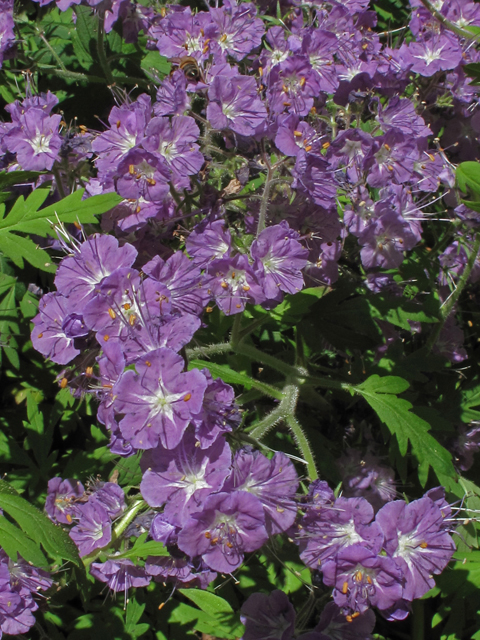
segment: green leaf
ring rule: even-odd
[[[129,598],[127,604],[125,626],[126,630],[134,640],[135,639],[140,637],[147,632],[150,627],[148,623],[137,624],[143,614],[146,604],[141,604],[136,601],[135,598]]]
[[[278,305],[272,310],[268,312],[270,317],[283,323],[293,325],[297,324],[309,310],[313,304],[323,297],[327,292],[329,287],[312,287],[292,295],[286,295],[282,303]]]
[[[78,566],[82,566],[76,546],[66,532],[60,527],[53,524],[46,515],[42,513],[18,494],[14,488],[4,480],[0,480],[0,507],[16,521],[24,533],[42,546],[53,559],[61,559],[70,561]]]
[[[244,374],[236,372],[227,365],[220,365],[209,361],[197,360],[193,360],[189,362],[188,369],[190,370],[194,368],[200,369],[207,368],[214,378],[220,377],[226,383],[242,385],[245,389],[249,390],[253,387],[261,391],[265,394],[280,400],[284,397],[281,390],[276,388],[271,385],[255,380]]]
[[[428,479],[428,472],[430,465],[438,476],[444,478],[453,478],[457,476],[452,463],[451,455],[434,437],[429,434],[430,424],[412,412],[412,403],[398,397],[393,393],[399,393],[408,388],[408,382],[395,376],[388,376],[384,378],[374,375],[361,384],[352,389],[362,395],[395,437],[398,442],[400,452],[403,457],[407,454],[408,443],[411,443],[412,451],[419,463],[418,472],[420,481],[423,487]]]
[[[189,599],[203,611],[213,617],[224,614],[233,613],[233,610],[230,604],[222,598],[210,592],[198,589],[179,589],[179,592]]]
[[[40,175],[42,175],[47,172],[25,171],[14,171],[10,172],[2,171],[0,173],[0,191],[5,189],[7,187],[26,183],[30,183],[36,181]]]
[[[49,189],[35,189],[26,201],[22,196],[18,198],[8,215],[0,220],[0,250],[19,267],[23,268],[25,260],[35,267],[48,272],[55,272],[55,267],[47,252],[39,248],[31,239],[18,234],[34,234],[45,237],[49,235],[55,237],[56,233],[53,226],[57,220],[63,223],[71,222],[90,223],[97,223],[95,216],[109,210],[121,202],[122,198],[115,193],[103,194],[82,201],[83,189],[78,190],[57,203],[39,210],[49,193]]]
[[[411,331],[411,326],[409,322],[416,322],[435,323],[439,322],[439,308],[438,301],[431,297],[423,304],[407,300],[404,298],[387,298],[381,295],[376,295],[368,298],[368,302],[371,310],[371,317],[387,321],[394,325],[406,330]]]
[[[171,69],[171,65],[166,57],[162,56],[158,51],[150,51],[142,60],[140,64],[147,76],[152,76],[162,78],[169,74]]]
[[[468,161],[459,164],[456,171],[456,183],[458,188],[473,199],[475,205],[480,206],[480,163],[472,161]]]
[[[115,558],[144,558],[151,556],[159,557],[161,556],[165,557],[170,555],[168,551],[161,542],[149,541],[139,545],[135,545],[130,549],[120,554],[115,555]]]
[[[219,637],[225,640],[235,640],[243,634],[243,626],[236,619],[232,613],[222,614],[215,616],[210,615],[194,607],[192,607],[184,603],[180,603],[172,612],[169,619],[169,623],[176,623],[183,626],[188,625],[201,632],[215,637]],[[182,590],[182,594],[186,591],[199,591],[197,590]]]
[[[0,516],[0,545],[12,560],[18,561],[17,553],[21,555],[23,559],[38,567],[48,568],[49,564],[44,555],[37,544],[17,527],[6,519],[4,516]]]

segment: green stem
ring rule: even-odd
[[[52,55],[63,71],[67,71],[67,70],[61,59],[57,53],[55,51],[41,31],[37,27],[37,33],[40,37]]]
[[[97,76],[89,75],[77,72],[67,70],[63,70],[50,68],[39,67],[48,75],[54,75],[63,78],[69,79],[76,80],[80,82],[88,82],[100,84],[105,84],[105,79],[101,77]]]
[[[412,640],[424,640],[425,621],[424,610],[424,602],[420,600],[414,600],[412,603],[413,610],[411,618],[411,623],[412,627],[411,632],[411,636]]]
[[[433,6],[429,0],[421,0],[422,3],[427,10],[447,29],[453,32],[462,37],[473,40],[477,40],[478,36],[457,26],[449,20],[443,15]]]
[[[106,56],[105,49],[104,34],[105,36],[104,25],[104,15],[99,16],[97,31],[97,50],[99,61],[106,79],[107,81],[107,85],[114,85],[114,79]]]
[[[254,428],[251,431],[247,430],[250,437],[256,439],[254,440],[259,440],[267,434],[270,430],[284,419],[284,414],[285,412],[283,407],[280,405],[259,422],[255,424]]]
[[[234,348],[238,353],[246,356],[253,360],[254,360],[271,367],[287,376],[297,378],[300,374],[299,369],[284,362],[275,357],[265,353],[250,345],[241,342],[236,344]]]
[[[146,502],[142,499],[135,502],[131,505],[121,519],[117,523],[114,527],[112,537],[113,542],[118,539],[135,518],[139,512],[143,510],[147,506]]]
[[[201,357],[205,357],[218,354],[230,353],[233,349],[232,345],[228,342],[229,343],[224,343],[208,345],[190,348],[191,349],[186,349],[186,353],[188,360],[190,360]]]
[[[301,426],[293,415],[287,415],[285,419],[292,433],[294,439],[308,468],[308,474],[311,481],[318,479],[318,475],[312,450],[311,449],[308,440],[305,435]]]
[[[61,180],[60,174],[57,166],[54,165],[52,172],[55,178],[55,180],[56,186],[60,196],[62,199],[66,197]]]
[[[232,327],[230,343],[235,348],[239,343],[241,338],[240,337],[241,328],[242,314],[237,314],[234,319]]]
[[[271,189],[273,185],[273,171],[269,163],[268,165],[267,176],[261,202],[256,236],[258,236],[265,227],[266,217],[267,210],[269,202]]]
[[[435,327],[430,334],[425,347],[428,354],[431,351],[435,344],[446,321],[454,309],[455,305],[467,283],[475,264],[480,251],[480,233],[478,233],[474,240],[473,246],[465,268],[460,278],[457,283],[456,288],[450,296],[445,302],[441,308],[442,319]]]

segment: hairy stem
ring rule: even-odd
[[[62,71],[67,71],[67,70],[60,57],[55,51],[46,38],[40,30],[41,29],[37,29],[37,33],[40,37],[60,67]]]
[[[464,270],[453,292],[445,302],[441,308],[441,313],[442,319],[434,328],[430,334],[426,344],[426,350],[428,354],[431,351],[437,340],[446,321],[455,308],[455,305],[467,283],[475,264],[480,251],[480,232],[475,237],[471,252]]]
[[[294,439],[308,468],[308,475],[311,481],[318,479],[318,475],[312,450],[311,449],[308,440],[305,435],[301,426],[293,415],[287,415],[285,419],[287,424],[291,431]]]
[[[253,429],[247,430],[250,437],[256,440],[259,440],[265,436],[274,426],[278,424],[284,419],[284,415],[285,411],[281,404],[272,411],[272,412],[255,425]]]
[[[453,23],[449,20],[443,15],[433,6],[429,0],[421,0],[422,3],[427,10],[447,29],[453,32],[461,37],[468,39],[477,40],[479,36],[470,32],[459,27]]]
[[[228,343],[224,343],[208,345],[200,346],[186,349],[186,353],[188,360],[190,360],[201,357],[207,357],[212,355],[228,353],[234,349],[229,341]]]
[[[140,511],[147,507],[146,502],[142,499],[133,503],[127,510],[124,514],[122,518],[118,521],[114,527],[113,531],[112,540],[118,539],[135,518]]]
[[[257,237],[265,227],[266,217],[267,210],[270,198],[271,189],[273,185],[273,172],[272,168],[268,162],[267,176],[264,188],[261,202],[256,235]]]
[[[105,36],[104,25],[104,15],[101,15],[98,20],[97,33],[97,50],[100,66],[101,66],[106,79],[108,85],[114,85],[114,79],[106,56],[105,49],[104,34]]]

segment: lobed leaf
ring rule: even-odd
[[[12,486],[4,480],[0,480],[0,507],[16,521],[24,533],[43,547],[52,558],[71,561],[78,566],[81,566],[76,546],[66,532],[60,527],[53,524],[49,518],[20,496]]]

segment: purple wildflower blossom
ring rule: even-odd
[[[64,258],[59,266],[55,278],[55,282],[58,291],[75,302],[75,309],[82,309],[88,300],[92,299],[103,279],[119,268],[126,267],[131,267],[137,256],[137,251],[132,245],[126,244],[120,247],[117,239],[112,236],[96,234],[87,239],[73,256]]]
[[[385,535],[384,547],[388,555],[393,558],[402,570],[405,582],[402,597],[408,601],[421,597],[435,585],[432,575],[441,573],[447,565],[455,551],[455,545],[452,538],[444,529],[444,519],[440,508],[427,496],[408,504],[402,500],[395,501],[385,505],[377,514],[376,520],[381,527]]]
[[[196,265],[202,268],[206,266],[212,260],[224,258],[228,258],[231,250],[231,234],[224,220],[218,220],[210,221],[206,220],[194,227],[186,241],[186,249]]]
[[[274,590],[269,594],[253,593],[242,606],[240,618],[245,627],[245,631],[242,640],[292,640],[295,627],[295,611],[284,591]]]
[[[244,58],[248,53],[261,44],[261,40],[264,33],[264,25],[261,19],[256,17],[256,7],[251,3],[241,3],[237,4],[236,0],[225,0],[221,8],[210,8],[210,15],[213,22],[217,28],[217,33],[216,40],[221,51],[237,60]]]
[[[239,450],[235,457],[231,475],[224,487],[225,491],[235,490],[249,492],[258,498],[262,504],[265,512],[265,525],[269,536],[283,532],[290,528],[296,519],[297,507],[295,496],[298,486],[298,476],[292,463],[286,455],[277,451],[270,460],[257,451],[251,452],[244,450]]]
[[[206,589],[211,582],[215,580],[217,574],[201,564],[200,568],[184,557],[177,557],[173,555],[169,557],[147,557],[145,568],[147,574],[154,577],[155,581],[165,583],[172,583],[178,586],[194,588]]]
[[[286,221],[282,221],[280,224],[264,229],[252,244],[250,249],[251,255],[254,260],[254,270],[267,299],[276,300],[279,296],[279,291],[283,291],[291,294],[295,293],[303,288],[304,282],[301,270],[306,266],[308,250],[298,242],[299,234],[291,229]]]
[[[116,191],[124,198],[137,200],[142,199],[148,202],[155,202],[162,201],[169,191],[168,181],[170,177],[170,173],[163,159],[156,157],[149,153],[139,149],[134,149],[125,155],[118,165],[117,172]]]
[[[4,137],[3,143],[7,150],[17,154],[17,161],[25,171],[40,171],[53,168],[54,161],[58,159],[60,149],[62,145],[62,139],[58,132],[61,119],[61,115],[49,115],[42,109],[32,106],[19,116],[17,123]]]
[[[200,446],[203,449],[210,447],[222,433],[230,432],[241,423],[241,416],[237,405],[235,401],[235,391],[231,386],[225,383],[219,378],[213,379],[211,374],[206,368],[201,371],[207,379],[207,387],[205,391],[204,398],[201,411],[193,417],[192,422],[195,426],[195,435]]]
[[[462,60],[462,50],[460,46],[456,35],[446,31],[440,33],[431,33],[421,39],[402,46],[400,50],[406,56],[406,60],[410,62],[412,71],[426,77],[430,77],[440,70],[446,70],[453,69],[459,65]]]
[[[94,488],[94,492],[89,496],[89,504],[98,503],[104,508],[111,519],[113,520],[121,514],[125,508],[126,504],[124,491],[118,484],[111,482],[97,482]]]
[[[209,285],[209,290],[214,297],[219,307],[226,315],[230,315],[243,312],[248,301],[257,304],[264,300],[265,296],[253,270],[248,261],[248,256],[238,253],[235,257],[228,259],[215,260],[208,266],[208,273],[211,278]]]
[[[204,158],[195,141],[199,138],[200,131],[194,119],[188,116],[178,115],[170,119],[166,117],[154,117],[147,126],[143,143],[144,148],[164,160],[168,167],[182,178],[199,172],[204,162]]]
[[[326,585],[334,587],[333,594],[334,601],[346,614],[363,613],[371,606],[375,606],[380,610],[387,610],[394,606],[402,597],[402,571],[391,558],[378,555],[361,544],[355,544],[341,550],[335,558],[326,562],[322,569],[323,573],[323,580]]]
[[[207,117],[213,127],[217,129],[229,128],[238,134],[247,136],[255,134],[256,129],[264,123],[267,115],[266,107],[258,96],[255,79],[249,76],[238,75],[230,79],[218,76],[213,79],[208,91],[209,103],[207,107]]]
[[[318,624],[315,628],[315,631],[323,634],[330,640],[370,640],[372,632],[374,628],[376,620],[374,612],[370,609],[361,614],[354,617],[350,615],[343,615],[338,605],[333,602],[328,602],[323,611]]]
[[[120,592],[127,592],[132,587],[144,587],[149,585],[151,579],[146,573],[144,568],[140,566],[136,566],[131,560],[125,559],[110,559],[103,563],[96,562],[91,564],[90,568],[90,572],[96,579],[107,584],[110,589],[115,593]]]
[[[258,550],[269,539],[265,527],[264,511],[261,502],[254,496],[244,491],[236,491],[232,493],[221,493],[210,495],[204,504],[202,513],[195,514],[186,522],[178,537],[178,545],[180,549],[192,557],[201,556],[206,565],[215,571],[230,573],[241,565],[245,552]]]
[[[326,561],[333,559],[339,554],[341,550],[360,543],[366,549],[371,549],[375,554],[380,551],[383,541],[383,533],[379,525],[373,521],[374,513],[372,505],[363,498],[339,498],[332,504],[328,502],[318,501],[308,510],[302,523],[302,528],[296,537],[300,547],[300,555],[304,563],[312,569],[322,569]]]
[[[183,374],[184,360],[172,350],[165,348],[160,348],[137,360],[135,367],[136,371],[128,370],[120,378],[116,387],[116,396],[113,402],[113,406],[116,412],[124,415],[119,424],[123,437],[138,449],[150,449],[156,447],[159,442],[167,449],[173,449],[178,445],[192,417],[200,411],[207,382],[204,376],[197,369]]]
[[[187,431],[176,448],[168,450],[160,446],[145,453],[141,462],[141,467],[144,474],[140,487],[141,494],[151,507],[159,507],[165,504],[164,514],[169,523],[178,526],[183,526],[189,516],[200,511],[207,497],[212,493],[220,491],[229,472],[231,460],[230,448],[223,438],[218,438],[209,449],[201,449],[195,446],[196,442],[193,431]]]
[[[80,481],[71,479],[63,480],[59,476],[49,480],[48,485],[48,490],[45,507],[48,516],[54,521],[65,524],[72,524],[76,511],[77,503],[84,495],[85,491],[84,487]]]
[[[202,287],[203,279],[198,265],[187,257],[182,251],[177,251],[165,261],[159,255],[143,266],[143,271],[153,279],[168,289],[168,299],[173,309],[188,314],[200,315],[203,311],[210,296],[205,287]]]
[[[179,69],[170,76],[166,76],[162,81],[157,91],[156,97],[156,101],[153,106],[154,114],[157,116],[182,115],[190,108],[190,100],[186,90],[187,80],[183,71]]]
[[[87,555],[96,549],[101,548],[109,544],[111,540],[111,520],[105,508],[98,503],[94,502],[88,502],[77,507],[75,514],[78,523],[70,530],[69,535],[78,547],[80,557]]]
[[[286,111],[301,116],[306,116],[309,112],[313,105],[313,99],[318,93],[318,83],[309,61],[304,56],[294,55],[272,69],[268,78],[268,96],[270,108],[276,113],[282,113]]]
[[[81,317],[68,313],[68,299],[54,291],[43,296],[39,304],[39,313],[33,320],[34,326],[31,336],[34,348],[57,364],[67,364],[81,351],[76,347],[74,338],[79,335],[85,335],[85,329]],[[72,325],[72,320],[76,330]]]

